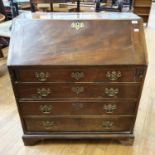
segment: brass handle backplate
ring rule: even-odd
[[[77,80],[79,80],[84,77],[84,73],[82,72],[72,72],[71,75],[71,77]]]
[[[78,95],[83,92],[84,92],[84,87],[72,87],[72,91],[76,93]]]
[[[48,76],[48,72],[35,72],[35,76],[38,80],[39,81],[43,82],[47,80]]]
[[[56,123],[53,121],[42,121],[41,124],[45,129],[51,129],[56,126]]]
[[[106,104],[106,106],[105,104],[103,108],[105,112],[109,114],[114,112],[115,109],[116,111],[117,107],[115,104],[111,105],[113,104]]]
[[[53,107],[51,106],[53,105],[40,105],[40,111],[44,114],[50,114]]]
[[[72,106],[77,110],[82,109],[84,105],[82,104],[84,103],[72,103]]]
[[[102,123],[102,127],[106,129],[111,129],[112,128],[114,123],[111,121],[103,121]]]
[[[51,92],[52,91],[48,88],[39,88],[38,87],[37,92],[39,95],[39,96],[43,97],[47,97]]]
[[[113,89],[115,88],[105,88],[105,94],[110,97],[114,97],[115,96],[119,93],[119,89],[117,88]]]
[[[119,79],[122,75],[120,71],[108,71],[106,74],[106,76],[109,80],[114,81]]]

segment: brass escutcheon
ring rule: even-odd
[[[72,103],[72,106],[77,110],[84,108],[83,107],[83,103]]]
[[[42,121],[41,124],[45,129],[52,129],[55,125],[56,127],[56,123],[54,121],[50,121],[46,120],[48,121]]]
[[[115,109],[116,111],[117,107],[115,104],[111,105],[113,104],[106,104],[106,106],[105,104],[103,108],[105,112],[109,114],[114,112]]]
[[[39,88],[38,87],[37,92],[41,97],[47,97],[51,92],[52,91],[48,88]]]
[[[78,95],[83,92],[84,92],[84,87],[72,87],[72,91],[76,93]]]
[[[46,72],[35,72],[35,76],[39,81],[43,82],[47,80],[48,76],[48,72],[44,73]]]
[[[40,111],[44,114],[50,114],[52,109],[52,105],[40,105]]]
[[[106,76],[109,80],[114,81],[119,79],[122,75],[120,71],[108,71],[106,74]]]
[[[81,30],[79,29],[84,28],[84,23],[79,21],[78,21],[71,23],[71,28],[74,28],[76,30]]]
[[[71,77],[77,80],[79,80],[84,77],[84,73],[82,72],[72,72],[71,75]]]
[[[106,129],[111,129],[112,128],[114,123],[111,121],[103,121],[102,123],[102,127]]]
[[[105,88],[105,94],[110,97],[114,97],[115,96],[119,93],[119,89],[117,88],[113,89],[115,88]]]

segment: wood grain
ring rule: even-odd
[[[122,83],[124,84],[116,83],[60,83],[48,84],[50,83],[42,84],[22,84],[20,83],[15,85],[16,93],[17,97],[22,100],[43,100],[62,99],[77,99],[75,98],[80,99],[80,98],[87,99],[103,99],[101,98],[108,99],[122,99],[120,98],[129,99],[134,99],[138,97],[140,93],[140,84],[138,83]],[[114,94],[114,96],[110,96],[106,93],[106,89],[110,90],[108,89],[118,90],[118,93]],[[41,96],[38,92],[38,90],[41,90],[45,89],[45,91],[50,91],[48,95],[44,97],[45,96]],[[74,88],[82,89],[83,90],[79,90],[79,94],[77,90],[74,90]]]
[[[39,71],[37,68],[33,67],[33,71],[31,67],[20,68],[16,71],[17,79],[15,79],[16,81],[21,82],[40,82],[36,76],[36,73],[40,73],[43,72],[43,73],[48,75],[47,79],[43,82],[104,82],[139,82],[143,80],[143,78],[137,78],[137,76],[136,75],[138,70],[145,70],[142,68],[146,66],[136,66],[138,67],[132,66],[124,66],[126,67],[120,66],[111,66],[113,67],[105,66],[95,66],[97,67],[89,66],[69,66],[65,67],[59,66],[55,67],[51,66],[50,67],[46,66],[47,67],[39,67]],[[120,72],[121,76],[117,79],[112,81],[107,77],[106,76],[109,71],[109,73],[116,72],[116,73]],[[74,78],[76,77],[71,75],[74,73],[81,73],[84,75],[78,79]]]
[[[145,48],[145,42],[144,29],[142,26],[142,20],[135,16],[131,21],[127,14],[125,19],[120,18],[121,14],[119,14],[118,18],[105,20],[103,15],[93,20],[87,20],[87,17],[82,20],[79,16],[75,19],[70,13],[61,14],[65,17],[59,20],[59,19],[44,20],[26,19],[16,18],[13,29],[9,52],[8,66],[11,79],[24,132],[24,144],[27,145],[33,144],[39,140],[36,137],[37,132],[46,132],[47,135],[57,137],[52,133],[47,133],[46,128],[50,131],[57,132],[80,132],[75,134],[80,136],[81,138],[80,131],[91,132],[94,137],[98,133],[101,137],[108,132],[113,136],[115,133],[121,143],[127,140],[129,134],[133,135],[133,130],[137,114],[139,102],[141,95],[142,88],[145,77],[147,66],[147,51]],[[117,101],[115,100],[124,101],[136,101],[136,106],[134,107],[135,115],[132,115],[132,119],[126,114],[122,116],[116,115],[110,116],[95,114],[97,115],[86,115],[82,114],[75,117],[74,115],[59,115],[44,117],[46,116],[39,115],[23,116],[21,110],[20,101],[64,101],[71,100],[76,101],[82,99],[89,100]],[[68,74],[70,68],[75,69],[79,67],[84,69],[85,72],[77,71]],[[86,71],[86,78],[84,82],[70,81],[71,77],[78,81],[78,78],[84,78]],[[57,14],[44,13],[45,16],[56,16]],[[124,134],[125,140],[119,137],[121,133]],[[16,39],[20,40],[19,45],[15,44]],[[121,81],[117,81],[121,76],[125,78]],[[40,140],[49,138],[41,136]],[[23,31],[28,32],[21,37]],[[67,137],[65,133],[61,133],[63,137]],[[63,19],[69,16],[70,16],[70,19]],[[29,27],[25,27],[26,23],[28,23]],[[121,67],[124,71],[118,71]],[[43,71],[49,68],[49,72]],[[96,13],[89,15],[93,17]],[[124,144],[131,143],[129,138],[129,141]],[[37,82],[33,80],[35,76]],[[118,135],[116,131],[121,131]],[[26,133],[27,131],[32,132],[34,133]],[[30,78],[26,79],[28,77],[30,72]],[[40,30],[39,34],[36,30]],[[13,57],[15,53],[17,57]],[[64,82],[60,82],[61,78]],[[48,82],[45,81],[49,78]],[[51,77],[51,71],[53,75]],[[127,76],[133,76],[131,78]],[[57,82],[57,76],[59,80]]]
[[[39,133],[44,132],[44,134],[49,134],[49,132],[54,131],[57,133],[62,132],[61,134],[63,135],[63,133],[68,132],[66,133],[75,132],[74,135],[79,135],[81,131],[86,132],[101,132],[104,136],[104,132],[108,132],[112,134],[111,132],[117,132],[121,131],[126,132],[131,132],[131,125],[134,118],[135,117],[110,117],[110,118],[98,116],[88,116],[83,118],[77,117],[67,117],[62,116],[48,117],[30,117],[26,116],[24,120],[26,127],[25,131],[26,133],[41,132]],[[108,122],[112,123],[112,127],[107,127],[105,123],[106,123]],[[52,122],[52,126],[48,125]],[[55,133],[51,133],[51,135],[55,135]],[[48,122],[48,124],[44,125],[44,123],[46,123]],[[77,130],[77,134],[76,132]]]
[[[58,101],[60,102],[55,101],[51,102],[52,101],[47,102],[43,101],[43,102],[40,101],[39,103],[37,100],[37,105],[35,101],[21,102],[19,103],[23,116],[30,115],[43,115],[47,116],[52,115],[131,115],[135,114],[135,110],[136,102],[132,101],[116,101],[112,102],[106,101],[91,101],[81,102],[74,100],[74,102],[72,101],[62,102],[64,101]],[[108,105],[114,106],[114,110],[110,111],[110,112],[105,109]],[[51,108],[46,113],[43,111],[41,111],[41,107],[45,107],[44,106]]]
[[[31,147],[24,147],[21,137],[22,135],[22,131],[16,106],[15,101],[12,90],[11,85],[6,68],[6,59],[0,60],[0,111],[1,115],[0,120],[0,136],[1,134],[0,143],[0,154],[7,155],[32,155],[36,154],[43,155],[87,155],[85,154],[92,155],[125,155],[154,155],[155,153],[155,94],[154,96],[155,88],[155,84],[154,82],[155,78],[155,74],[154,69],[155,63],[154,59],[155,55],[155,47],[154,43],[155,29],[155,17],[153,13],[155,10],[152,10],[149,25],[147,29],[145,29],[146,38],[148,50],[149,62],[149,66],[145,83],[141,100],[137,119],[136,123],[135,132],[136,137],[133,146],[126,146],[117,144],[113,141],[93,140],[75,140],[77,141],[69,140],[65,140],[61,141],[59,140],[55,140],[43,142],[35,146]],[[155,9],[155,6],[151,9]]]
[[[136,17],[132,19],[138,24],[133,24],[131,19],[127,20],[120,20],[119,15],[117,19],[111,20],[104,19],[104,15],[101,16],[94,20],[82,20],[77,14],[77,18],[62,20],[56,19],[46,20],[48,19],[37,20],[31,16],[27,18],[21,20],[20,18],[15,21],[12,29],[13,31],[10,44],[10,49],[8,61],[8,65],[18,66],[45,65],[49,66],[53,65],[57,66],[66,65],[89,65],[87,66],[100,65],[146,65],[147,61],[146,57],[144,54],[145,50],[145,46],[144,42],[145,38],[139,35],[144,32],[142,28],[138,25],[142,24],[142,20]],[[84,24],[84,27],[78,30],[70,26],[77,22]],[[52,14],[44,15],[40,14],[40,16],[53,16],[56,14]],[[136,27],[133,25],[137,25],[138,32],[134,32]],[[21,34],[25,32],[22,38],[21,39]],[[32,39],[34,35],[36,39]],[[16,46],[16,42],[18,42],[18,46]],[[95,16],[95,13],[90,16]],[[30,31],[32,33],[25,33]]]

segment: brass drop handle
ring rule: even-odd
[[[108,114],[110,114],[114,112],[114,110],[118,109],[117,108],[117,107],[114,103],[113,105],[111,104],[106,104],[103,106],[103,110]]]
[[[47,80],[48,76],[48,72],[35,72],[35,77],[36,77],[38,81],[43,82]]]
[[[114,123],[111,121],[103,121],[102,123],[102,127],[106,129],[111,129],[113,127]]]
[[[105,88],[105,92],[104,92],[107,96],[112,97],[116,96],[119,92],[119,89],[117,88]]]
[[[44,114],[50,114],[53,107],[51,106],[53,105],[40,105],[39,110],[40,108],[40,111]]]
[[[84,87],[72,87],[72,92],[76,93],[78,95],[83,92],[84,92]]]
[[[53,121],[47,121],[49,120],[45,121],[42,121],[41,124],[45,129],[54,129],[52,128],[56,126],[56,123]]]
[[[84,73],[82,72],[72,72],[71,75],[71,77],[78,81],[79,80],[84,77]]]
[[[39,94],[39,96],[43,97],[47,97],[51,92],[52,91],[48,88],[38,88],[37,90],[37,94]]]
[[[78,110],[82,109],[84,105],[82,104],[84,103],[72,103],[72,106],[77,110]]]
[[[108,71],[106,74],[106,76],[109,80],[114,81],[118,80],[122,75],[120,71]]]

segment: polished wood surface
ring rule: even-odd
[[[81,132],[92,135],[91,138],[98,134],[103,137],[109,133],[109,138],[113,138],[113,134],[121,141],[128,140],[128,143],[131,143],[133,139],[133,131],[144,81],[147,68],[147,53],[145,46],[144,30],[142,24],[142,20],[136,16],[128,19],[127,14],[125,19],[120,18],[121,13],[114,19],[108,19],[103,18],[104,13],[97,15],[96,13],[91,14],[92,18],[96,17],[96,19],[87,20],[83,14],[74,14],[77,17],[72,18],[73,14],[63,13],[61,14],[64,18],[60,19],[52,18],[48,20],[44,19],[40,20],[25,18],[21,19],[20,17],[16,19],[14,24],[13,29],[9,52],[8,66],[14,92],[24,133],[23,138],[25,146],[35,144],[42,139],[46,140],[48,136],[52,138],[58,138],[61,136],[57,132],[63,135],[67,138],[73,138],[82,137]],[[67,103],[68,101],[77,102],[81,105],[74,104],[71,109],[80,108],[83,101],[92,101],[97,102],[102,100],[103,103],[107,101],[115,103],[125,101],[125,103],[136,102],[132,110],[134,114],[128,115],[128,113],[115,115],[111,115],[95,113],[96,107],[91,109],[94,113],[86,115],[84,111],[80,114],[75,116],[73,112],[68,115],[59,114],[46,116],[44,115],[36,115],[35,111],[32,115],[23,115],[21,101],[39,101],[32,104],[37,104],[41,101],[54,101]],[[109,105],[105,107],[106,111],[112,113],[116,109],[116,105]],[[52,107],[48,106],[41,106],[40,109],[44,113],[48,113]],[[20,39],[19,45],[15,45],[15,42]],[[59,14],[46,14],[45,15],[54,16]],[[122,110],[127,107],[122,104]],[[124,133],[124,138],[119,135]],[[69,15],[71,19],[66,19]],[[61,107],[62,111],[66,107]],[[23,37],[20,36],[25,32]],[[71,132],[74,132],[74,137]],[[28,23],[29,27],[25,25]],[[28,107],[31,109],[32,105]]]
[[[120,66],[114,67],[116,66],[108,67],[101,67],[103,66],[92,67],[86,66],[88,67],[83,67],[77,66],[79,67],[72,66],[64,67],[60,66],[62,67],[50,67],[43,68],[39,67],[39,71],[37,68],[33,67],[33,70],[27,67],[21,69],[19,68],[16,72],[17,78],[16,80],[20,82],[41,82],[38,76],[38,75],[43,74],[47,78],[43,81],[46,82],[103,82],[101,81],[108,82],[112,81],[119,82],[138,82],[142,81],[142,78],[135,75],[139,74],[138,73],[138,70],[142,70],[143,72],[143,67],[137,66],[138,67],[131,66],[126,67]],[[114,74],[118,75],[118,78],[114,79],[111,79],[109,75]]]
[[[41,17],[45,15],[45,19],[39,20],[35,20],[35,16],[26,16],[25,19],[17,19],[13,27],[12,39],[10,48],[10,52],[8,61],[8,65],[18,66],[21,65],[27,66],[32,65],[145,65],[147,62],[147,56],[143,53],[145,53],[145,39],[143,33],[142,23],[141,19],[131,14],[124,16],[125,21],[124,19],[117,14],[116,15],[116,19],[112,20],[106,19],[107,14],[102,13],[97,16],[95,12],[89,15],[89,18],[97,18],[93,20],[89,20],[83,15],[74,14],[70,13],[66,14],[66,18],[70,17],[70,19],[65,19],[61,20],[57,13],[50,14],[46,14],[41,13]],[[76,24],[77,20],[85,26],[77,30],[71,27],[72,24]],[[46,16],[49,17],[54,16],[58,16],[59,18],[53,18],[47,20]],[[24,35],[21,39],[21,35],[24,31]],[[131,15],[128,21],[126,19]],[[60,16],[64,17],[61,12]],[[35,39],[31,40],[34,35]],[[19,46],[16,46],[17,41]],[[33,21],[30,19],[34,19]]]
[[[17,95],[17,97],[21,100],[49,100],[57,98],[58,99],[66,99],[71,98],[69,99],[74,99],[78,98],[78,99],[82,98],[89,99],[89,98],[94,99],[92,98],[101,99],[101,98],[108,99],[126,98],[133,99],[139,97],[140,85],[139,83],[131,84],[122,84],[114,83],[110,84],[104,83],[93,83],[89,84],[85,83],[56,83],[54,84],[20,84],[16,85]],[[107,89],[110,89],[111,88],[115,90],[118,89],[118,93],[117,94],[113,96],[109,96],[106,92]],[[44,97],[39,93],[39,89],[41,92],[43,89],[48,91],[49,90],[50,91],[48,95]],[[79,91],[77,90],[74,91],[74,87],[75,89],[79,89]]]
[[[146,23],[148,23],[149,19],[150,12],[151,8],[152,1],[150,0],[134,0],[133,5],[133,12],[139,16],[142,17],[143,21]]]
[[[154,130],[155,126],[155,99],[154,92],[155,88],[154,77],[155,79],[154,64],[155,66],[154,57],[155,57],[154,46],[155,27],[154,18],[155,16],[151,14],[150,22],[148,28],[145,29],[146,38],[148,50],[149,66],[145,83],[141,100],[137,119],[135,129],[135,140],[133,146],[126,146],[117,144],[113,141],[89,140],[68,140],[62,141],[60,140],[56,141],[52,140],[44,142],[32,147],[25,147],[21,139],[22,131],[18,114],[15,101],[9,79],[8,73],[6,67],[6,59],[0,60],[0,95],[1,93],[0,102],[0,110],[1,114],[0,125],[0,132],[1,136],[0,143],[1,147],[0,148],[0,153],[6,155],[25,155],[27,154],[32,155],[36,154],[45,155],[83,155],[87,154],[92,155],[99,155],[103,154],[110,155],[147,155],[145,154],[154,155],[155,153],[155,134]],[[5,57],[7,53],[4,51]]]
[[[47,102],[41,101],[36,103],[35,101],[21,101],[20,104],[20,108],[23,116],[32,115],[42,115],[46,116],[55,115],[133,115],[135,114],[135,110],[136,102],[134,101],[119,101],[115,102],[103,101],[94,101],[90,100],[89,102],[87,101],[83,102],[75,101],[66,101],[68,102],[62,101],[51,101]],[[111,106],[109,107],[113,106],[112,110],[107,110],[107,107]]]
[[[39,117],[36,118],[32,117],[23,118],[25,119],[26,128],[26,132],[29,133],[29,131],[32,135],[32,132],[41,132],[48,133],[52,131],[51,135],[52,134],[55,134],[52,132],[60,133],[61,134],[66,131],[67,132],[74,132],[75,136],[77,133],[77,135],[81,133],[78,132],[85,132],[87,135],[87,132],[100,132],[104,133],[104,131],[107,135],[107,132],[111,134],[111,132],[128,132],[130,133],[131,128],[134,117],[113,117],[109,118],[103,117],[97,117],[91,116],[93,117],[87,117],[83,118],[75,117],[72,118],[68,117]],[[105,123],[111,123],[110,126],[110,127],[105,125],[108,125]]]

